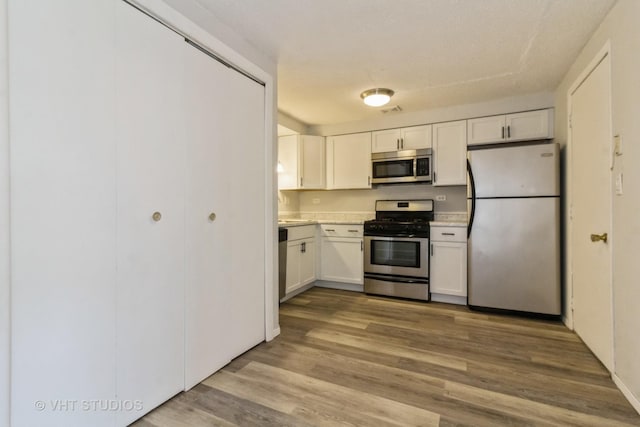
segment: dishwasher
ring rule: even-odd
[[[287,255],[287,251],[288,229],[283,227],[279,228],[279,243],[278,247],[279,267],[279,300],[283,299],[286,293],[286,277]]]

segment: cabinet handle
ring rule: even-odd
[[[327,232],[335,232],[335,229],[326,229]]]
[[[214,221],[216,220],[216,215],[213,211],[208,217],[209,221],[213,222]]]
[[[300,177],[300,187],[303,187],[303,177]]]
[[[397,141],[397,150],[401,149],[400,148],[400,139],[395,140]]]
[[[365,250],[364,249],[364,242],[365,241],[361,240],[361,251]]]
[[[358,232],[358,230],[352,229],[348,229],[348,232],[354,232],[354,233]]]
[[[301,243],[301,253],[305,253],[306,251],[306,242],[302,242],[304,243]]]
[[[437,181],[437,174],[434,170],[433,175],[433,182],[436,183]]]
[[[507,138],[510,138],[511,137],[510,132],[510,126],[507,126]]]
[[[153,221],[158,222],[161,220],[162,216],[160,212],[157,211],[153,213],[152,216]]]
[[[402,137],[400,140],[400,145],[401,149],[404,149],[404,140]]]
[[[440,234],[443,234],[441,235],[450,236],[455,236],[455,233],[448,232],[444,232]]]
[[[372,177],[368,176],[368,186],[372,185],[371,184],[371,178]]]
[[[434,252],[434,245],[432,244],[430,244],[430,255],[433,256]]]
[[[503,125],[502,130],[502,134],[501,138],[504,139],[505,137],[505,128]]]

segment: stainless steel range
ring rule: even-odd
[[[376,200],[376,219],[364,222],[364,289],[366,293],[425,300],[429,301],[429,222],[434,219],[433,200]]]

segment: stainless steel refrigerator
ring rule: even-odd
[[[560,260],[560,207],[559,146],[554,143],[537,143],[511,146],[470,147],[468,155],[469,186],[468,191],[469,224],[468,231],[468,303],[471,307],[509,310],[550,315],[561,315]]]

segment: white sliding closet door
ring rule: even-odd
[[[120,412],[119,424],[129,423],[183,389],[184,385],[184,187],[185,154],[183,104],[183,59],[184,39],[123,2],[117,2],[117,122],[118,175],[117,180],[118,199],[117,218],[118,229],[117,338],[117,393],[120,400],[140,400],[144,409]]]
[[[84,400],[115,400],[115,303],[116,175],[114,136],[115,79],[114,72],[114,5],[112,0],[46,0],[34,1],[12,0],[9,4],[9,35],[11,163],[11,258],[12,275],[11,414],[13,426],[114,426],[113,411],[87,410],[82,407]]]
[[[224,116],[224,134],[228,136],[229,158],[224,175],[229,182],[229,193],[232,197],[229,207],[233,219],[232,238],[225,253],[231,270],[231,296],[230,301],[231,315],[228,324],[232,325],[230,347],[234,357],[256,345],[265,339],[265,303],[264,298],[265,262],[265,224],[263,216],[265,209],[265,199],[271,195],[265,195],[265,153],[264,120],[265,114],[264,87],[240,74],[228,68],[224,84],[233,95],[225,100],[226,112]]]
[[[229,343],[233,325],[230,320],[231,308],[231,267],[227,257],[229,250],[229,241],[233,238],[235,220],[231,184],[232,178],[226,172],[235,161],[231,156],[230,147],[233,143],[233,135],[225,131],[225,113],[227,100],[235,96],[223,81],[227,68],[193,46],[184,43],[186,144],[188,167],[186,173],[186,247],[187,252],[185,277],[186,291],[185,334],[185,388],[189,389],[229,362],[233,356]]]

